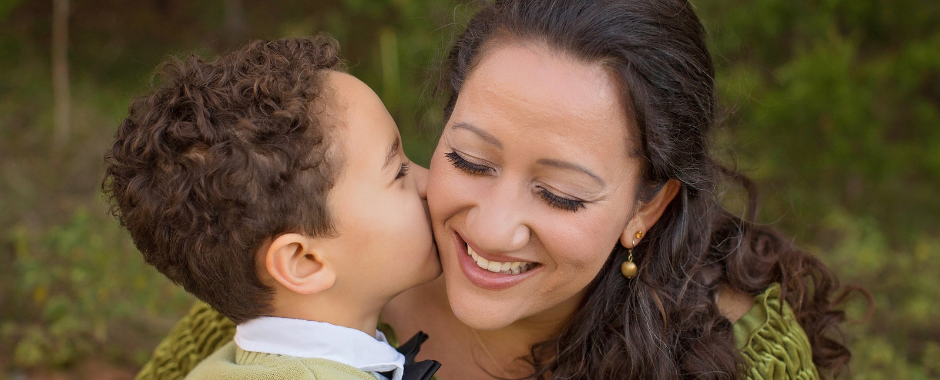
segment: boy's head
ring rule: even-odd
[[[442,272],[430,228],[426,199],[427,169],[411,163],[404,153],[400,136],[394,121],[379,98],[366,84],[346,73],[332,72],[327,75],[327,83],[333,92],[334,105],[326,116],[336,122],[340,144],[344,151],[344,166],[330,194],[328,204],[335,222],[334,235],[325,238],[288,234],[281,235],[265,246],[265,276],[281,296],[276,302],[277,316],[325,321],[352,327],[360,326],[363,331],[369,332],[369,318],[358,317],[373,315],[377,318],[379,309],[395,295],[407,289],[434,279]],[[305,296],[316,293],[316,300]],[[375,321],[370,322],[374,332]]]
[[[258,42],[209,63],[192,56],[184,62],[176,59],[163,64],[158,85],[150,94],[133,102],[106,158],[105,193],[112,198],[113,212],[127,229],[147,262],[237,324],[272,312],[274,294],[284,288],[268,257],[291,248],[314,249],[354,232],[340,216],[350,213],[335,201],[349,174],[344,172],[360,155],[353,137],[355,129],[377,127],[351,123],[347,110],[361,106],[354,101],[342,101],[342,87],[330,85],[334,77],[348,78],[342,71],[336,42],[327,36]],[[296,251],[295,264],[313,260],[321,268],[334,269],[338,252]],[[286,237],[298,236],[311,245],[284,244]],[[420,241],[429,227],[422,207],[423,226],[418,227]],[[410,192],[421,202],[413,178]],[[402,215],[376,215],[380,218]]]

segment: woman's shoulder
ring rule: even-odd
[[[812,359],[812,348],[805,332],[799,324],[793,311],[788,303],[780,297],[781,289],[779,284],[774,284],[764,292],[754,297],[752,307],[734,323],[735,344],[741,352],[746,364],[745,379],[764,380],[785,378],[792,379],[819,379],[818,373]]]

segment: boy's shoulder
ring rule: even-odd
[[[239,348],[234,341],[230,341],[204,360],[188,374],[184,380],[193,380],[212,379],[216,380],[257,379],[282,379],[333,380],[377,380],[374,376],[351,366],[330,360],[303,358],[246,351]]]

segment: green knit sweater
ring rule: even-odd
[[[753,307],[734,324],[735,341],[745,360],[745,366],[742,373],[744,380],[781,380],[785,379],[816,380],[820,378],[812,361],[811,346],[805,333],[798,323],[790,306],[780,298],[780,286],[776,284],[754,297]],[[181,380],[201,361],[232,340],[235,330],[234,324],[204,304],[198,302],[185,317],[179,321],[167,337],[157,347],[153,355],[137,376],[137,380]],[[397,346],[397,338],[392,328],[386,324],[380,324],[379,329],[384,333],[391,344]]]
[[[300,358],[287,356],[246,351],[238,347],[233,341],[229,341],[199,364],[186,376],[185,380],[241,380],[245,379],[266,380],[296,379],[303,380],[376,380],[375,376],[348,365],[329,360],[321,359]]]

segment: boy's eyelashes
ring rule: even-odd
[[[405,177],[408,173],[410,169],[410,164],[412,163],[405,161],[407,162],[403,162],[400,166],[400,168],[396,177],[396,180]]]

